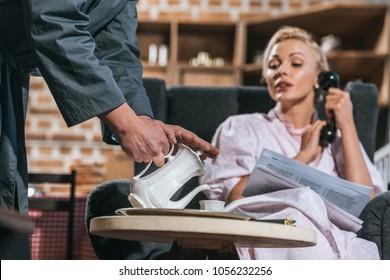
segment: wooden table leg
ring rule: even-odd
[[[205,241],[199,242],[199,240],[194,240],[187,239],[183,240],[175,240],[170,251],[171,259],[182,260],[199,259],[222,260],[238,260],[240,259],[236,248],[233,242],[227,242]],[[211,243],[214,246],[210,246]]]

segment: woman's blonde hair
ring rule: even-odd
[[[325,71],[329,70],[329,65],[325,53],[321,49],[317,42],[315,40],[312,34],[302,29],[297,27],[287,26],[283,26],[273,35],[268,44],[263,54],[262,63],[262,73],[265,78],[265,72],[268,67],[268,60],[272,47],[276,44],[288,39],[296,39],[301,41],[308,45],[315,53],[317,56],[317,66],[320,71]]]

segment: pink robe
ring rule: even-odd
[[[297,221],[296,226],[311,228],[317,232],[317,245],[312,247],[279,249],[257,248],[238,248],[241,259],[379,259],[378,249],[374,243],[357,237],[355,233],[340,229],[328,219],[327,212],[322,198],[309,188],[300,188],[280,191],[249,197],[235,201],[226,206],[225,211],[249,215],[253,217],[270,219],[285,218],[290,218]],[[219,156],[213,160],[209,159],[205,161],[206,173],[199,181],[210,185],[211,190],[206,192],[209,199],[226,200],[231,190],[243,176],[250,174],[253,169],[262,149],[266,148],[292,158],[296,156],[300,150],[301,142],[301,136],[311,125],[297,130],[281,111],[278,105],[267,114],[258,113],[232,116],[227,119],[217,130],[212,141],[220,150]],[[308,165],[326,173],[340,177],[344,177],[344,161],[339,131],[338,136],[332,147],[325,148],[320,156]],[[361,146],[365,160],[375,187],[376,194],[382,193],[385,188],[379,173],[371,162]],[[313,119],[318,117],[313,113]]]

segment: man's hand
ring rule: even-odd
[[[211,158],[215,158],[219,154],[219,150],[211,144],[200,138],[194,133],[183,128],[179,126],[175,125],[164,124],[163,122],[159,122],[159,124],[169,140],[174,144],[178,143],[182,143],[188,146],[195,151],[200,150],[204,153],[200,156],[204,161],[207,157]]]
[[[137,116],[131,108],[125,103],[115,109],[98,117],[107,124],[115,134],[123,150],[127,156],[137,162],[149,162],[152,160],[157,167],[162,166],[165,161],[164,157],[169,151],[169,139],[173,144],[182,143],[195,150],[203,150],[202,160],[208,157],[214,158],[219,152],[217,148],[200,138],[195,134],[179,126],[165,124],[159,120],[154,120],[147,116]]]
[[[103,114],[98,117],[107,124],[114,133],[122,148],[128,157],[137,162],[149,162],[152,160],[156,166],[162,166],[164,163],[164,156],[169,150],[169,143],[167,137],[159,124],[154,120],[147,116],[137,116],[131,108],[125,103],[109,112]]]

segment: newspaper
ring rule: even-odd
[[[330,220],[339,227],[346,230],[358,231],[361,227],[362,222],[358,217],[370,199],[371,188],[350,182],[346,180],[332,176],[309,166],[274,152],[264,148],[244,190],[243,196],[252,196],[289,188],[304,187],[308,187],[320,195],[325,202]]]

